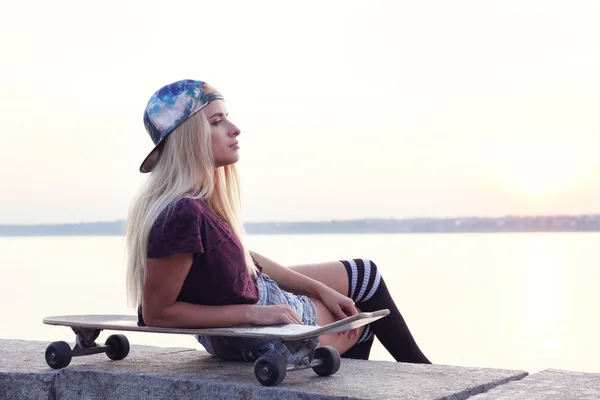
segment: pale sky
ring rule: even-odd
[[[0,0],[0,131],[5,141],[0,163],[2,174],[0,223],[53,223],[125,219],[132,198],[145,176],[137,171],[140,163],[153,145],[141,122],[146,99],[160,86],[181,79],[205,80],[224,94],[231,120],[241,128],[240,143],[244,217],[247,222],[406,217],[568,213],[600,213],[600,1],[484,1],[198,1],[84,1]]]

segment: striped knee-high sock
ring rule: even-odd
[[[368,325],[356,346],[352,348],[363,345],[370,340],[372,345],[373,333],[393,357],[398,361],[413,363],[431,363],[418,347],[408,327],[391,296],[383,279],[375,263],[368,259],[352,259],[350,260],[341,260],[347,270],[349,281],[349,295],[360,310],[368,312],[383,309],[390,309],[389,315]]]

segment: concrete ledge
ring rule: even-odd
[[[319,377],[311,370],[290,372],[280,386],[273,388],[263,387],[255,380],[252,363],[224,362],[196,349],[133,346],[128,357],[121,361],[112,361],[103,354],[73,358],[71,365],[60,371],[51,370],[45,362],[44,353],[48,342],[0,340],[0,348],[4,361],[0,367],[0,391],[2,399],[79,399],[83,398],[106,399],[228,399],[389,399],[464,399],[487,391],[505,383],[524,378],[528,373],[520,371],[435,365],[418,365],[388,362],[343,360],[339,373],[331,377]]]
[[[538,399],[569,400],[575,399],[582,400],[595,400],[600,399],[600,374],[557,370],[548,369],[531,375],[517,382],[512,382],[500,387],[494,389],[487,393],[475,396],[473,399],[499,400],[534,400]]]

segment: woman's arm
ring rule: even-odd
[[[219,306],[210,306],[198,305],[176,301],[193,261],[192,253],[184,253],[158,258],[148,258],[147,275],[144,283],[142,309],[144,321],[148,326],[163,327],[196,328],[225,327],[248,324],[259,325],[265,325],[295,323],[302,323],[292,309],[288,306],[229,305]]]
[[[352,299],[339,293],[333,289],[320,282],[281,265],[255,252],[250,252],[257,262],[263,267],[263,271],[273,279],[284,290],[297,294],[303,294],[320,300],[339,320],[358,313],[356,308]],[[356,334],[356,330],[349,332]]]
[[[254,258],[263,268],[263,272],[273,279],[284,290],[297,294],[303,294],[308,296],[308,297],[319,298],[322,292],[329,289],[323,284],[313,279],[292,270],[277,263],[258,253],[250,251],[250,253]]]

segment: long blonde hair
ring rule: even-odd
[[[251,276],[256,277],[257,269],[247,249],[243,244],[245,233],[241,217],[239,179],[235,166],[231,165],[215,168],[211,149],[210,126],[204,112],[199,111],[174,130],[167,139],[156,164],[131,207],[125,230],[127,253],[127,278],[126,283],[129,305],[141,304],[143,287],[147,272],[147,255],[149,235],[152,227],[159,215],[181,198],[202,199],[221,218],[228,223],[242,244],[247,269]]]

